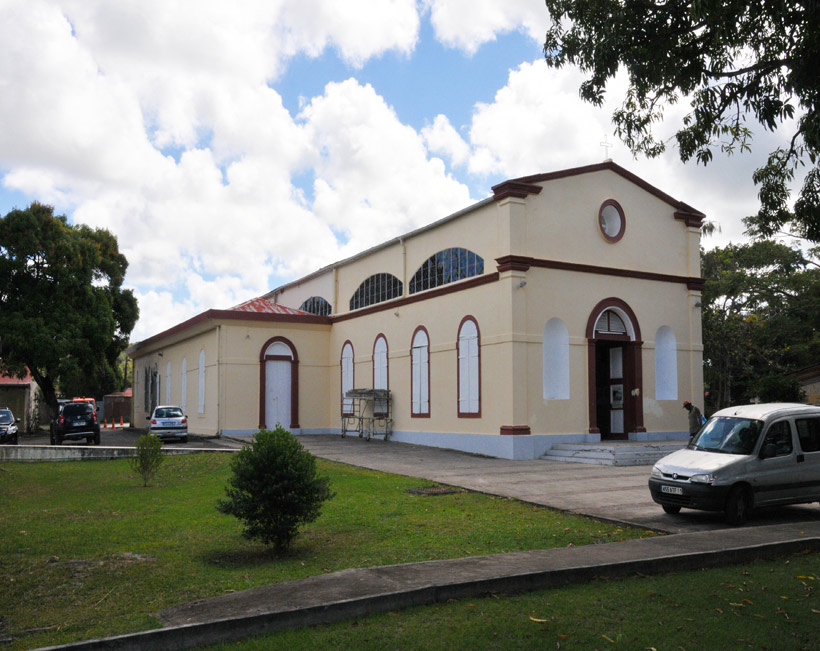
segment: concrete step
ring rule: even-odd
[[[674,451],[684,447],[685,441],[665,441],[661,442],[624,442],[579,444],[559,443],[545,453],[541,458],[551,460],[576,463],[619,466],[652,465],[659,459]]]

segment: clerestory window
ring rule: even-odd
[[[369,277],[358,288],[350,300],[350,310],[355,310],[395,298],[401,297],[403,292],[403,284],[398,278],[388,273],[379,273]]]
[[[409,292],[411,294],[479,275],[484,273],[484,262],[482,257],[469,250],[462,248],[450,248],[438,252],[426,260],[419,268],[410,281]]]

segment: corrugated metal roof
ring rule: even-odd
[[[309,313],[296,309],[287,307],[279,304],[269,299],[258,297],[245,302],[231,308],[230,311],[236,311],[262,313],[275,314],[304,315],[309,315]]]

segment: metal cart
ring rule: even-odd
[[[346,392],[342,405],[342,422],[341,435],[343,439],[350,432],[357,432],[359,437],[368,440],[375,435],[383,435],[386,441],[392,431],[392,401],[389,390],[383,389],[352,389]]]

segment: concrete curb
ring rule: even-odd
[[[0,462],[33,462],[68,461],[108,460],[134,457],[136,453],[134,447],[96,446],[76,446],[17,445],[11,446],[0,446]],[[163,447],[162,452],[167,455],[185,454],[234,452],[234,449],[195,448],[191,447],[183,448]]]
[[[349,570],[245,591],[194,602],[164,611],[159,616],[171,626],[161,629],[47,648],[69,650],[136,650],[167,651],[235,641],[282,630],[328,623],[402,608],[500,592],[509,593],[556,587],[590,581],[599,577],[622,577],[637,574],[656,574],[729,565],[801,552],[820,550],[820,527],[803,525],[743,528],[729,531],[703,532],[605,544]],[[215,613],[223,613],[222,619],[213,619]]]

